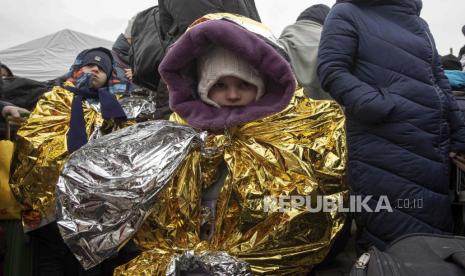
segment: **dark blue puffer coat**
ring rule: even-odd
[[[373,195],[374,200],[370,200],[369,205],[374,209],[380,196],[387,195],[394,211],[376,213],[362,212],[356,214],[357,225],[360,231],[359,245],[365,247],[373,244],[380,248],[402,235],[410,233],[446,233],[452,231],[452,219],[448,194],[450,161],[448,155],[450,151],[465,152],[465,125],[440,64],[434,41],[425,21],[419,17],[422,2],[417,0],[338,0],[326,20],[320,44],[318,74],[324,90],[328,91],[345,108],[349,151],[349,183],[354,195]]]

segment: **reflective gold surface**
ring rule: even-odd
[[[115,275],[164,275],[167,267],[174,254],[181,254],[188,250],[193,250],[197,253],[223,251],[249,263],[254,274],[301,274],[309,271],[313,265],[322,261],[328,252],[335,237],[344,225],[345,215],[337,212],[309,212],[304,206],[283,212],[264,211],[264,203],[267,196],[307,195],[314,199],[318,195],[333,197],[336,202],[347,197],[348,191],[345,182],[345,174],[347,154],[343,112],[334,101],[315,101],[305,98],[300,89],[288,107],[278,114],[218,133],[209,133],[206,147],[202,152],[192,151],[172,181],[160,195],[151,215],[137,235],[136,240],[145,250],[142,255],[115,270]],[[211,240],[207,241],[199,239],[201,219],[201,191],[214,181],[218,163],[223,160],[227,164],[228,173],[217,202],[214,234]],[[184,123],[180,116],[174,115],[171,120]]]
[[[14,194],[23,207],[23,224],[26,231],[31,231],[49,222],[54,220],[55,199],[54,194],[59,174],[68,155],[67,148],[67,134],[69,127],[73,94],[64,88],[57,86],[50,91],[44,94],[37,104],[27,121],[19,130],[17,134],[17,163],[10,183]],[[100,113],[93,109],[89,103],[83,101],[83,108],[86,125],[86,131],[89,136],[99,128],[112,128],[113,122],[105,123]],[[73,86],[72,82],[66,82],[64,86]]]

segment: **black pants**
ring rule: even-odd
[[[29,233],[31,237],[33,252],[33,276],[79,276],[112,275],[114,268],[129,261],[141,252],[132,241],[128,242],[120,251],[117,256],[106,260],[99,265],[86,271],[83,268],[64,242],[60,234],[56,223],[54,222]]]

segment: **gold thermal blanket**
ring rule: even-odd
[[[294,196],[308,196],[313,206],[318,196],[329,198],[338,203],[347,198],[348,194],[345,178],[347,152],[343,113],[335,101],[315,101],[305,98],[300,89],[287,108],[281,112],[263,119],[225,130],[220,133],[209,133],[204,148],[193,150],[186,158],[171,181],[159,195],[152,212],[136,236],[136,241],[145,250],[141,255],[115,270],[115,275],[164,275],[171,260],[190,250],[198,254],[221,251],[247,262],[255,274],[303,274],[325,258],[335,238],[345,224],[345,215],[340,212],[310,211],[306,206],[294,205],[281,211],[276,205],[280,197]],[[202,191],[216,180],[221,162],[227,163],[227,175],[217,200],[215,216],[210,215],[202,204]],[[205,222],[214,224],[214,231],[209,241],[200,239],[201,226]],[[171,119],[180,123],[185,122],[175,114]]]

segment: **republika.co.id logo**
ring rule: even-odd
[[[388,195],[383,195],[376,199],[370,195],[365,196],[357,195],[350,195],[347,201],[342,195],[316,196],[286,195],[288,196],[276,196],[278,197],[266,196],[264,199],[264,212],[290,212],[294,210],[300,210],[304,209],[310,212],[339,212],[346,213],[369,212],[393,212],[393,208],[400,209],[415,208],[419,209],[423,208],[423,199],[396,199],[393,203],[389,201]]]

